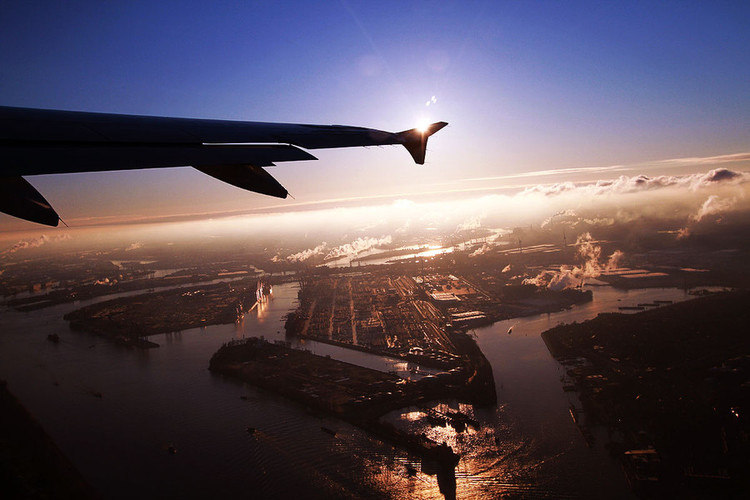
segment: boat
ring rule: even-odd
[[[569,412],[572,418],[573,421],[577,426],[578,422],[578,411],[572,403],[569,407]]]
[[[246,432],[249,434],[254,434],[256,431],[257,430],[253,427],[250,426],[246,427]]]
[[[336,432],[333,430],[326,427],[321,426],[321,430],[335,437],[336,436]]]
[[[54,333],[53,334],[49,334],[47,337],[48,340],[54,343],[58,343],[60,339],[58,334]]]

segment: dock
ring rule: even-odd
[[[454,468],[459,459],[449,446],[433,442],[424,436],[412,435],[380,420],[381,416],[390,411],[418,404],[419,401],[441,397],[461,398],[465,391],[454,383],[450,387],[435,379],[413,382],[389,374],[290,348],[282,343],[270,343],[255,337],[241,341],[233,341],[225,345],[212,356],[209,368],[212,372],[235,378],[284,396],[319,412],[342,419],[367,431],[377,437],[439,464],[441,468]],[[460,412],[440,413],[456,425],[470,425],[478,427],[479,423]],[[321,426],[322,431],[336,437],[336,430]]]

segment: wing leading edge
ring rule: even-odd
[[[424,164],[427,138],[445,126],[447,122],[436,122],[424,130],[412,129],[394,133],[360,127],[251,122],[141,116],[0,107],[0,211],[30,221],[53,226],[58,224],[59,216],[39,192],[21,176],[28,175],[185,166],[191,166],[213,177],[243,189],[286,199],[287,191],[263,167],[286,161],[316,160],[306,149],[317,149],[402,144],[407,149],[416,163]]]

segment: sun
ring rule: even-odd
[[[422,117],[417,120],[416,125],[416,130],[421,133],[425,133],[428,131],[430,124],[429,119],[425,117]]]

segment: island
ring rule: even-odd
[[[159,346],[147,340],[147,336],[178,331],[191,328],[216,324],[232,323],[242,316],[247,310],[253,307],[266,286],[263,282],[252,279],[247,279],[239,282],[209,284],[198,287],[172,289],[165,291],[155,292],[120,298],[93,304],[66,314],[63,318],[70,322],[71,329],[85,331],[104,337],[124,345],[146,348]]]
[[[209,368],[212,372],[240,380],[285,397],[323,414],[336,417],[359,427],[378,438],[407,450],[433,465],[441,491],[449,498],[455,498],[456,481],[454,469],[460,458],[449,445],[432,441],[424,435],[412,435],[381,419],[389,411],[410,406],[424,406],[429,400],[454,398],[462,401],[474,391],[466,390],[472,383],[464,371],[454,371],[439,377],[425,377],[418,381],[411,381],[389,374],[291,348],[288,342],[278,341],[273,343],[257,338],[231,341],[223,346],[211,357]],[[458,411],[447,416],[451,425],[463,428],[470,424],[478,427],[479,423]],[[335,435],[335,431],[322,427],[323,431]],[[251,434],[255,429],[247,428]]]

